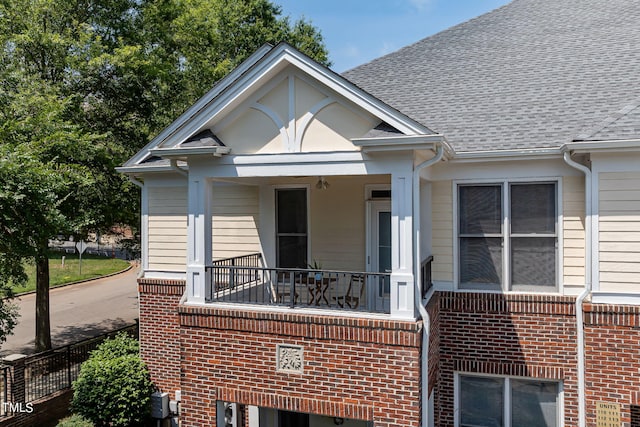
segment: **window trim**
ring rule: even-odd
[[[564,290],[563,280],[564,276],[564,266],[563,255],[564,249],[563,238],[564,230],[562,177],[558,176],[550,177],[534,177],[467,179],[452,180],[453,224],[453,279],[454,289],[458,291],[484,293],[519,293],[562,294]],[[511,282],[511,262],[510,245],[509,241],[511,237],[509,220],[510,216],[510,184],[526,184],[528,183],[534,184],[553,183],[556,187],[556,231],[555,235],[556,241],[556,285],[554,289],[534,290],[536,289],[518,290],[510,290]],[[459,194],[458,190],[460,186],[473,186],[476,185],[500,185],[502,189],[502,230],[501,237],[503,241],[503,263],[502,267],[503,281],[499,289],[477,289],[461,287],[460,278],[460,237],[459,222],[460,218],[459,207]]]
[[[373,197],[373,191],[387,191],[391,192],[391,184],[365,184],[364,188],[365,190],[365,196],[364,200],[366,201],[391,200],[391,197],[386,198],[384,197]]]
[[[504,401],[503,416],[505,422],[503,427],[511,427],[511,380],[520,380],[553,383],[558,384],[557,405],[557,416],[556,423],[557,427],[564,427],[564,382],[560,379],[554,379],[505,375],[455,371],[454,374],[454,427],[460,427],[461,407],[460,409],[461,387],[461,377],[496,378],[504,379],[503,392]]]
[[[277,228],[277,222],[278,218],[277,213],[277,190],[293,190],[297,189],[306,191],[307,227],[307,231],[306,235],[307,239],[307,258],[312,260],[311,247],[312,247],[311,242],[311,209],[310,184],[279,184],[272,186],[273,210],[273,214],[271,218],[273,225],[273,255],[274,265],[278,265],[278,238],[279,234]]]

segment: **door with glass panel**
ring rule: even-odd
[[[391,256],[392,251],[391,244],[391,206],[390,201],[373,201],[369,203],[369,222],[368,226],[369,244],[367,260],[368,268],[369,272],[391,273],[392,269]],[[368,299],[371,304],[375,304],[375,309],[381,309],[388,310],[390,305],[390,277],[386,276],[374,281],[373,286],[369,283],[370,288],[375,288],[375,294]]]
[[[276,190],[276,264],[278,268],[306,268],[307,264],[308,232],[307,207],[307,192],[306,188],[282,188]]]

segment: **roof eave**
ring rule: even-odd
[[[597,152],[619,152],[640,151],[640,139],[629,139],[627,140],[590,141],[574,141],[563,145],[560,149],[563,152],[569,152],[577,154],[581,154]]]
[[[154,165],[150,166],[140,165],[134,165],[132,166],[128,166],[116,167],[115,170],[119,173],[126,175],[137,175],[145,173],[161,173],[168,172],[173,170],[170,165]]]
[[[440,134],[428,134],[424,135],[407,135],[387,137],[371,138],[354,138],[350,140],[354,145],[361,148],[364,153],[380,152],[412,150],[421,150],[428,149],[435,150],[436,145],[444,143],[446,151],[450,154],[453,152],[448,145],[444,136]]]
[[[511,150],[474,151],[462,152],[457,152],[451,161],[458,162],[472,162],[495,161],[529,160],[533,159],[560,158],[562,153],[560,148],[552,148],[523,149]]]
[[[212,146],[208,147],[204,147],[158,148],[149,150],[152,156],[157,156],[164,159],[175,160],[185,160],[189,157],[194,156],[209,156],[220,157],[223,155],[229,154],[232,150],[228,147],[220,146]]]

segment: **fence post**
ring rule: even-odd
[[[236,260],[237,259],[233,258],[231,260],[231,264],[229,270],[229,288],[234,290],[236,282],[235,278],[236,272],[235,266],[236,268]]]
[[[68,388],[72,387],[71,366],[72,366],[71,359],[71,346],[69,345],[67,346],[66,347],[67,369],[67,380]]]
[[[290,308],[294,308],[295,306],[295,285],[294,274],[293,272],[289,272],[290,284]]]
[[[26,403],[25,363],[25,359],[27,356],[23,354],[11,354],[3,359],[4,364],[10,366],[7,372],[10,377],[10,386],[11,392],[9,393],[6,399],[15,404],[22,404]],[[2,402],[6,404],[10,402]]]

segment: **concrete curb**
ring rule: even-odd
[[[125,273],[130,270],[134,267],[134,263],[129,263],[128,267],[120,271],[97,277],[90,278],[72,282],[57,285],[53,286],[50,286],[49,290],[61,288],[73,285],[80,284],[92,281],[110,277]],[[29,291],[13,295],[13,298],[24,296],[36,293],[34,289],[33,291]]]

